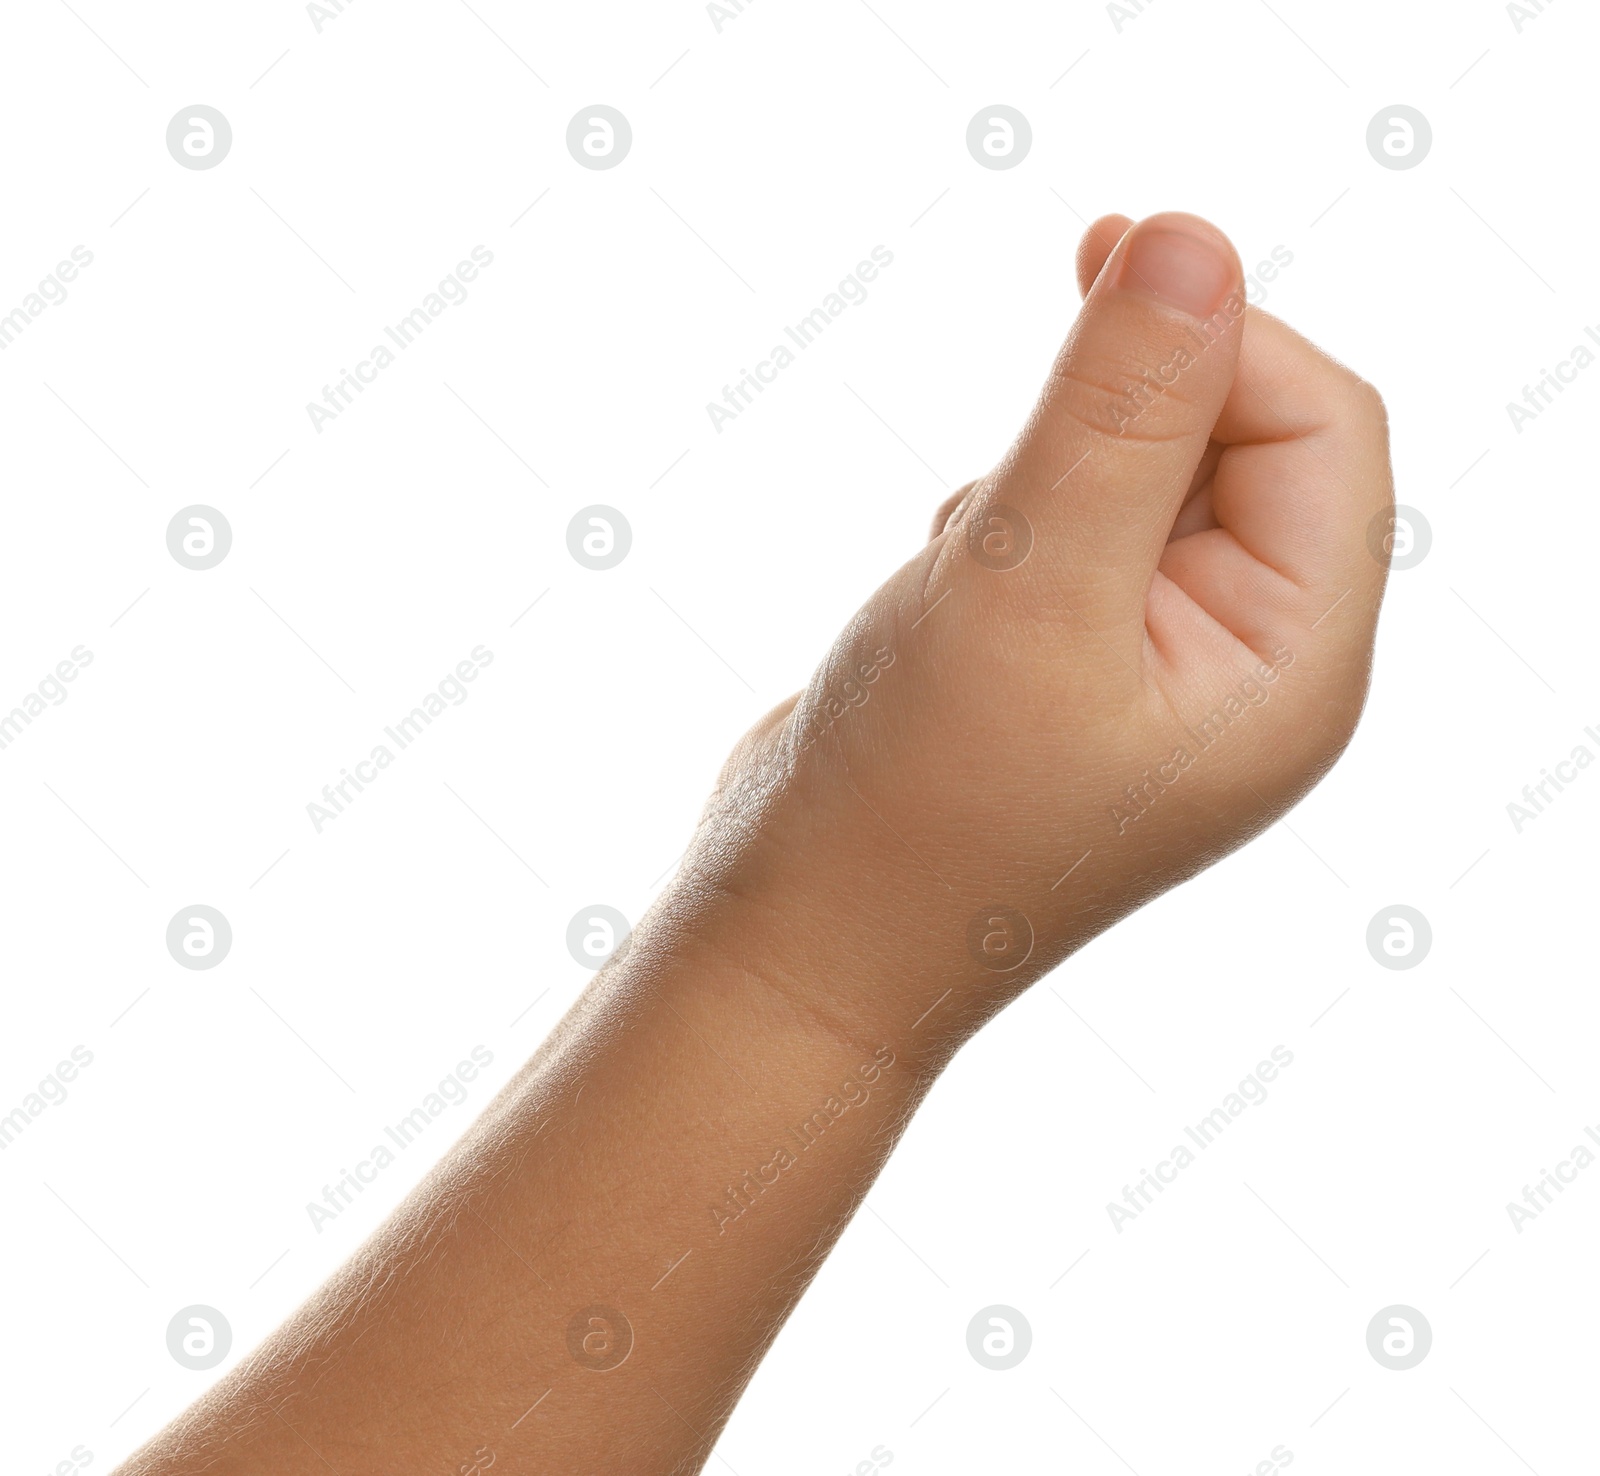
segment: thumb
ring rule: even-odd
[[[1030,419],[985,490],[984,503],[1020,512],[1032,528],[1041,571],[1092,590],[1101,604],[1141,609],[1154,571],[1235,377],[1246,307],[1239,258],[1225,236],[1197,217],[1169,212],[1143,220],[1121,237],[1094,283]]]

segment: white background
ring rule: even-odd
[[[1600,724],[1592,651],[1598,365],[1519,434],[1505,406],[1599,325],[1592,164],[1600,19],[1574,2],[1517,26],[1502,4],[1157,0],[1119,26],[1100,4],[759,0],[719,29],[689,0],[530,8],[499,0],[357,3],[318,30],[300,5],[23,0],[7,8],[2,314],[81,243],[94,262],[0,354],[6,421],[0,710],[9,710],[81,643],[94,661],[0,756],[6,922],[0,1115],[81,1044],[95,1060],[0,1156],[6,1337],[0,1344],[0,1440],[7,1471],[46,1471],[81,1443],[108,1469],[284,1318],[362,1239],[538,1042],[590,977],[566,951],[568,918],[599,901],[636,918],[665,882],[726,748],[755,717],[802,683],[843,620],[920,541],[932,506],[1003,451],[1076,308],[1071,255],[1087,218],[1192,208],[1229,230],[1247,263],[1292,252],[1266,303],[1381,386],[1392,410],[1399,497],[1431,523],[1433,551],[1390,585],[1369,712],[1348,758],[1283,825],[1102,938],[1013,1008],[957,1059],[759,1374],[718,1448],[738,1474],[846,1471],[884,1444],[904,1471],[1247,1472],[1284,1444],[1301,1472],[1570,1471],[1592,1466],[1600,1165],[1518,1234],[1504,1208],[1596,1125],[1592,834],[1600,773],[1590,769],[1517,834],[1505,807]],[[470,1098],[319,1235],[304,1207],[477,1044],[495,1057]],[[1295,1053],[1270,1095],[1120,1235],[1105,1207],[1278,1044]],[[879,244],[895,256],[870,293],[720,435],[704,408]],[[480,643],[495,661],[416,745],[319,835],[305,807]],[[304,407],[481,243],[495,263],[352,407],[317,433]],[[201,1375],[168,1357],[166,1323],[191,1302],[221,1308],[235,1332],[229,1365]],[[585,171],[565,151],[567,120],[597,101],[627,114],[635,143],[619,168]],[[1026,113],[1035,143],[1016,169],[981,170],[964,148],[968,119],[997,101]],[[235,942],[217,970],[181,970],[163,944],[168,919],[194,902],[222,910]],[[567,521],[593,502],[623,510],[635,543],[618,569],[595,574],[568,555]],[[164,147],[168,119],[198,101],[231,120],[232,153],[210,171],[180,169]],[[971,1314],[999,1302],[1026,1314],[1033,1352],[1009,1373],[979,1368],[964,1343]],[[1417,969],[1380,969],[1364,945],[1369,918],[1394,902],[1421,909],[1435,942]],[[1366,1324],[1392,1302],[1421,1309],[1435,1332],[1429,1358],[1400,1374],[1368,1355]],[[193,502],[220,508],[235,534],[227,560],[198,574],[168,555],[167,522]],[[1395,102],[1427,115],[1435,143],[1420,168],[1385,170],[1366,151],[1368,120]]]

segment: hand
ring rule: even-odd
[[[460,1469],[464,1452],[489,1449],[512,1469],[661,1472],[699,1469],[745,1382],[952,1049],[1020,988],[1119,916],[1238,845],[1307,790],[1348,741],[1362,702],[1383,571],[1366,537],[1390,500],[1384,421],[1377,395],[1268,316],[1245,311],[1238,259],[1202,222],[1164,215],[1130,230],[1116,217],[1091,230],[1079,260],[1088,299],[1033,416],[1000,466],[957,496],[925,550],[887,581],[843,632],[806,690],[756,726],[728,763],[680,877],[537,1054],[394,1216],[296,1317],[123,1469],[142,1475]],[[572,1329],[620,1311],[625,1360],[601,1379],[572,1352]]]
[[[1222,234],[1196,217],[1166,213],[1141,222],[1104,218],[1084,236],[1077,267],[1085,302],[1030,419],[1000,464],[941,507],[930,544],[875,592],[839,637],[806,689],[759,723],[729,759],[690,854],[689,875],[736,899],[746,963],[783,985],[842,1034],[907,1025],[938,1001],[937,1036],[952,1044],[1099,930],[1233,850],[1290,808],[1330,767],[1350,739],[1364,700],[1386,566],[1369,550],[1368,531],[1393,503],[1385,411],[1377,391],[1272,317],[1246,305],[1239,258]]]

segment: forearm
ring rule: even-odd
[[[875,1176],[905,1120],[952,1051],[1024,988],[1118,918],[1227,853],[1291,806],[1342,751],[1361,709],[1385,567],[1368,539],[1392,512],[1382,401],[1272,318],[1246,309],[1237,254],[1212,228],[1183,216],[1095,229],[1078,264],[1087,304],[1025,429],[997,469],[968,488],[927,547],[888,580],[841,633],[807,690],[760,721],[726,764],[681,880],[519,1078],[335,1281],[124,1476],[441,1472],[477,1476],[509,1456],[508,1470],[662,1473],[696,1471],[754,1366]]]
[[[180,1476],[180,1472],[367,1473],[466,1470],[507,1459],[504,1469],[669,1472],[698,1469],[754,1367],[873,1179],[935,1067],[880,1017],[856,1041],[819,1025],[814,1014],[732,955],[734,931],[748,949],[748,933],[727,907],[711,917],[670,900],[592,986],[553,1037],[437,1169],[337,1277],[185,1420],[126,1466],[124,1476]]]

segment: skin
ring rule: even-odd
[[[1224,236],[1192,216],[1097,221],[1076,258],[1085,303],[1032,414],[1003,460],[939,509],[931,541],[865,602],[803,691],[758,722],[727,761],[678,878],[541,1049],[433,1173],[328,1285],[181,1419],[120,1468],[121,1476],[270,1472],[277,1476],[508,1471],[696,1472],[758,1362],[877,1174],[909,1116],[958,1047],[1019,992],[1119,918],[1228,853],[1282,815],[1327,771],[1350,739],[1364,700],[1386,568],[1369,552],[1368,529],[1393,505],[1385,412],[1376,391],[1270,316],[1244,306],[1241,264]]]

